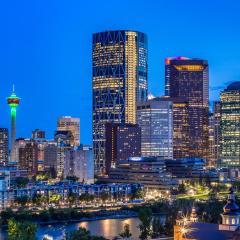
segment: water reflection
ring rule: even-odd
[[[130,230],[133,235],[133,237],[135,237],[139,236],[139,228],[138,230],[139,220],[136,218],[130,218],[128,219],[110,219],[98,221],[84,222],[79,223],[77,227],[83,227],[89,230],[90,230],[93,235],[98,235],[103,236],[107,238],[114,238],[114,237],[119,235],[123,230],[125,224],[129,224],[130,226]]]
[[[124,224],[127,224],[126,223],[130,225],[130,230],[133,236],[137,238],[139,235],[139,231],[138,227],[139,223],[139,219],[137,218],[131,218],[127,219],[111,219],[92,221],[88,222],[84,222],[69,224],[63,224],[45,225],[41,225],[38,227],[37,238],[38,240],[42,240],[44,236],[44,235],[48,235],[52,237],[53,237],[54,240],[61,240],[65,237],[65,232],[78,229],[80,226],[85,228],[89,230],[92,234],[96,235],[103,236],[106,238],[111,239],[120,234],[123,230]],[[6,230],[2,230],[1,232],[0,230],[0,240],[2,240],[6,239]]]
[[[53,237],[54,240],[61,240],[65,237],[65,232],[78,229],[80,226],[85,228],[89,230],[93,235],[96,235],[103,236],[108,239],[112,239],[117,236],[122,232],[125,224],[129,224],[130,229],[133,238],[138,239],[139,234],[139,230],[138,225],[139,227],[140,222],[138,218],[130,218],[126,219],[110,219],[93,221],[67,224],[42,225],[38,227],[37,239],[42,240],[44,235],[48,235],[52,237]],[[0,240],[6,239],[6,232],[2,231],[0,233]],[[164,220],[164,217],[159,217],[163,220]]]

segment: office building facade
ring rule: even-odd
[[[213,107],[214,125],[214,156],[215,166],[220,159],[220,149],[221,131],[220,125],[221,119],[221,103],[220,101],[216,101],[213,103]]]
[[[105,148],[106,172],[108,175],[110,168],[116,167],[116,163],[122,160],[126,160],[130,157],[139,156],[141,156],[141,129],[137,124],[121,123],[106,123],[105,128],[105,133],[106,141]]]
[[[118,162],[117,167],[110,170],[109,177],[101,178],[99,179],[106,182],[125,183],[138,183],[143,185],[147,189],[156,190],[160,190],[164,191],[169,190],[173,187],[176,186],[176,182],[172,180],[171,174],[167,173],[166,170],[165,160],[163,158],[155,157],[132,157],[127,160]]]
[[[196,59],[190,59],[183,57],[178,57],[176,58],[167,58],[165,62],[165,95],[174,98],[182,97],[185,98],[189,105],[189,137],[190,135],[189,144],[189,151],[191,157],[198,157],[202,158],[207,159],[208,155],[208,127],[209,97],[208,84],[209,86],[208,66],[208,62],[204,60]]]
[[[209,114],[209,154],[207,164],[210,167],[214,167],[215,165],[215,161],[216,163],[215,158],[215,126],[214,115],[211,111]]]
[[[221,105],[220,101],[217,101],[213,102],[213,110],[209,115],[209,155],[207,165],[210,167],[216,167],[220,159],[220,137],[221,137],[220,133],[220,129],[221,111]]]
[[[80,144],[80,119],[78,118],[74,118],[70,116],[63,116],[58,119],[57,126],[57,130],[60,131],[70,131],[72,133],[73,137],[70,144],[72,145],[70,146],[79,146]]]
[[[171,101],[163,100],[160,98],[155,98],[142,103],[138,104],[137,109],[137,122],[141,129],[141,152],[142,156],[159,156],[168,159],[172,159],[173,157],[173,107]]]
[[[9,133],[7,128],[0,128],[0,165],[6,165],[8,163],[9,151]]]
[[[24,147],[23,146],[19,148],[19,168],[24,169],[26,169],[28,173],[28,176],[32,176],[36,174],[38,171],[38,144],[34,141],[29,141],[26,141]]]
[[[190,139],[189,132],[189,105],[185,98],[178,98],[162,97],[161,99],[163,100],[172,101],[173,117],[173,157],[174,159],[178,158],[189,157],[190,153],[189,144]]]
[[[143,33],[134,31],[122,30],[117,31],[109,31],[97,33],[93,35],[92,59],[93,74],[92,78],[93,86],[93,145],[95,166],[95,170],[98,175],[106,174],[105,157],[105,122],[128,123],[136,124],[136,107],[137,102],[145,101],[147,97],[148,74],[147,49],[147,36]]]
[[[56,167],[57,175],[58,177],[62,177],[64,173],[65,159],[66,151],[70,150],[72,147],[71,143],[72,144],[74,140],[74,138],[72,133],[69,129],[69,131],[56,131],[54,136],[54,140],[57,144],[57,158]]]
[[[53,141],[49,141],[45,148],[44,149],[44,168],[45,170],[50,172],[53,171],[56,173],[57,173],[57,162],[58,150],[57,143]]]
[[[240,82],[238,81],[230,84],[220,95],[221,109],[221,124],[220,122],[221,130],[221,140],[220,145],[221,151],[220,155],[221,159],[221,166],[231,167],[236,168],[234,167],[240,168]]]
[[[43,131],[39,129],[34,129],[36,130],[32,131],[32,138],[35,139],[45,139],[45,131]]]
[[[80,145],[78,148],[67,150],[65,154],[64,169],[64,177],[70,176],[74,176],[77,177],[80,182],[88,184],[93,184],[94,182],[94,167],[93,152],[92,147],[85,145]]]

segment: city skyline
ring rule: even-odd
[[[13,82],[16,86],[16,94],[22,97],[22,103],[18,110],[18,123],[17,137],[28,137],[35,128],[46,130],[48,138],[52,138],[56,127],[57,117],[64,115],[69,115],[80,118],[82,127],[81,134],[84,143],[91,143],[91,112],[92,108],[91,101],[91,48],[92,34],[107,29],[115,30],[122,29],[130,29],[143,32],[148,35],[149,55],[149,89],[155,96],[164,95],[164,58],[179,55],[196,58],[202,58],[209,61],[210,77],[210,100],[219,100],[219,91],[224,89],[226,84],[239,79],[238,71],[240,54],[238,43],[240,36],[236,31],[239,21],[237,15],[239,4],[232,5],[222,2],[218,4],[217,11],[214,7],[214,3],[210,3],[206,6],[195,6],[187,1],[189,6],[186,10],[177,2],[167,3],[160,2],[143,5],[147,1],[130,1],[127,11],[124,6],[118,6],[120,10],[125,11],[126,19],[108,11],[109,16],[102,16],[96,9],[109,10],[113,7],[108,6],[108,1],[102,4],[95,2],[96,6],[92,13],[96,17],[92,20],[83,13],[83,9],[90,9],[90,3],[79,4],[75,1],[76,11],[72,6],[65,6],[63,2],[58,4],[56,11],[52,11],[55,4],[49,4],[48,8],[43,9],[44,3],[29,3],[27,7],[27,2],[22,4],[16,2],[16,8],[11,9],[6,2],[6,12],[1,17],[7,19],[7,26],[3,27],[3,34],[5,38],[1,39],[1,55],[0,60],[2,67],[0,101],[1,106],[0,111],[1,119],[0,126],[10,128],[10,118],[6,98],[11,92]],[[142,18],[135,19],[137,13],[132,13],[132,9],[142,11]],[[184,35],[181,26],[188,23],[189,29],[184,27]],[[84,16],[88,22],[86,27],[82,22]],[[187,22],[187,19],[192,16],[192,24]],[[98,18],[102,19],[100,24],[96,23]],[[172,28],[176,27],[174,35]],[[194,12],[197,18],[193,18]],[[31,8],[32,12],[27,11]],[[62,10],[66,7],[66,11]],[[24,14],[20,14],[23,10]]]

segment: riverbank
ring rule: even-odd
[[[46,222],[38,222],[38,224],[42,225],[55,224],[68,223],[85,222],[97,221],[101,220],[112,219],[120,219],[133,218],[137,218],[138,216],[138,214],[133,212],[134,213],[128,214],[114,215],[110,216],[94,217],[90,218],[72,219],[65,221],[67,220],[60,220],[62,221],[56,220],[54,220]]]
[[[3,227],[7,226],[7,221],[12,218],[18,221],[29,221],[34,222],[38,224],[50,224],[67,223],[71,223],[87,221],[94,221],[108,219],[121,219],[133,217],[137,217],[138,215],[137,211],[127,210],[102,210],[91,212],[84,212],[77,209],[54,209],[44,210],[41,212],[37,213],[29,211],[22,210],[18,212],[14,212],[9,209],[1,213],[1,226]]]

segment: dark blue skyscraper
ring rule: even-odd
[[[119,31],[108,31],[94,34],[93,39],[92,54],[93,74],[92,78],[93,84],[93,143],[95,166],[95,170],[97,174],[105,174],[105,123],[109,122],[124,123],[136,123],[136,110],[137,102],[145,101],[147,97],[148,76],[147,49],[147,37],[145,34],[134,31],[123,30]]]

